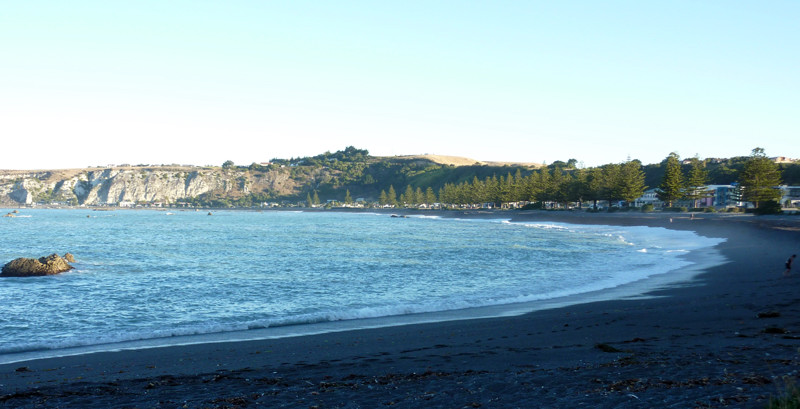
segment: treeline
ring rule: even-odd
[[[366,201],[398,206],[440,203],[461,204],[528,202],[559,204],[604,201],[632,202],[647,189],[661,186],[665,176],[667,162],[671,154],[658,164],[643,165],[640,161],[634,160],[588,168],[578,167],[578,160],[557,161],[546,167],[536,169],[520,166],[488,166],[484,165],[460,166],[444,165],[420,158],[390,157],[374,157],[366,150],[348,147],[344,150],[310,157],[286,159],[273,159],[269,165],[253,164],[239,169],[254,172],[286,172],[302,185],[301,189],[290,194],[277,194],[273,192],[253,192],[242,197],[209,196],[190,200],[191,205],[249,206],[264,202],[315,202],[333,200],[344,203],[347,199],[360,198]],[[681,172],[688,177],[693,166],[701,166],[704,173],[704,183],[725,185],[738,182],[750,155],[727,159],[696,159],[678,164]],[[792,185],[800,184],[800,164],[782,164],[777,166],[782,176],[782,183]]]
[[[424,192],[421,187],[406,186],[405,193],[396,198],[392,185],[388,192],[381,191],[379,203],[393,205],[411,205],[441,203],[460,205],[485,203],[499,206],[503,203],[520,202],[533,202],[557,204],[592,202],[602,200],[631,202],[640,197],[646,188],[645,177],[641,164],[637,159],[621,164],[610,164],[590,169],[564,169],[558,166],[531,171],[525,176],[519,168],[514,174],[509,173],[499,176],[493,175],[480,180],[476,175],[470,182],[452,183],[445,183],[434,196],[432,187],[427,187]]]

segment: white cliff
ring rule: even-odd
[[[193,198],[206,194],[212,194],[222,197],[238,197],[253,193],[262,193],[274,195],[294,194],[299,187],[299,182],[291,178],[287,170],[281,169],[257,172],[252,172],[242,168],[232,169],[190,167],[126,167],[122,168],[64,170],[35,172],[17,171],[0,171],[0,203],[15,205],[29,205],[35,203],[78,205],[118,205],[122,203],[174,203],[181,199]]]

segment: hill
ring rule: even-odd
[[[405,159],[418,159],[427,160],[439,164],[451,166],[492,166],[496,167],[511,166],[517,167],[540,168],[546,165],[538,163],[514,162],[478,161],[474,159],[455,156],[435,155],[427,154],[425,155],[409,155],[397,156],[394,158]]]
[[[588,173],[576,167],[576,161],[556,162],[548,166],[531,163],[482,162],[468,158],[440,155],[413,155],[386,157],[371,156],[368,151],[349,147],[344,150],[305,158],[275,159],[269,163],[238,166],[229,161],[218,167],[170,166],[126,166],[99,168],[23,171],[16,170],[0,171],[0,205],[12,206],[38,204],[103,206],[163,205],[250,206],[266,203],[293,204],[305,202],[315,196],[323,203],[328,200],[343,201],[348,197],[373,202],[392,190],[398,194],[413,189],[415,198],[428,191],[438,196],[446,189],[459,200],[471,200],[464,193],[484,189],[483,196],[501,191],[523,200],[531,200],[532,183],[541,184],[549,196],[566,198],[581,194],[579,177]],[[705,160],[710,184],[729,184],[736,181],[746,157]],[[660,164],[643,165],[644,185],[652,188],[658,186],[663,177],[664,167]],[[800,185],[800,164],[781,164],[784,184]],[[544,192],[535,200],[543,200]]]
[[[344,200],[346,193],[351,192],[352,197],[372,201],[377,200],[380,192],[392,188],[399,190],[408,186],[431,188],[437,190],[447,183],[461,183],[477,177],[482,178],[519,171],[530,173],[529,166],[488,164],[466,158],[432,155],[416,155],[389,157],[373,157],[365,150],[349,147],[342,151],[295,159],[274,159],[271,163],[242,166],[227,163],[220,167],[168,166],[115,166],[96,168],[25,171],[17,170],[0,170],[0,204],[9,205],[31,204],[82,205],[90,206],[151,204],[156,203],[166,205],[179,203],[225,207],[230,205],[247,206],[267,202],[298,203],[314,193],[323,200]]]

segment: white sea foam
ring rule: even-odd
[[[410,215],[409,217],[413,218],[428,219],[440,219],[443,217],[436,215]]]

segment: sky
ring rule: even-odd
[[[55,169],[117,164],[169,164],[220,165],[228,159],[241,166],[282,158],[310,156],[354,146],[380,156],[427,154],[462,156],[485,161],[546,162],[575,159],[587,167],[638,159],[646,164],[660,162],[673,151],[683,158],[745,156],[759,146],[770,156],[800,157],[800,2],[796,1],[472,1],[135,1],[0,1],[0,169]]]

